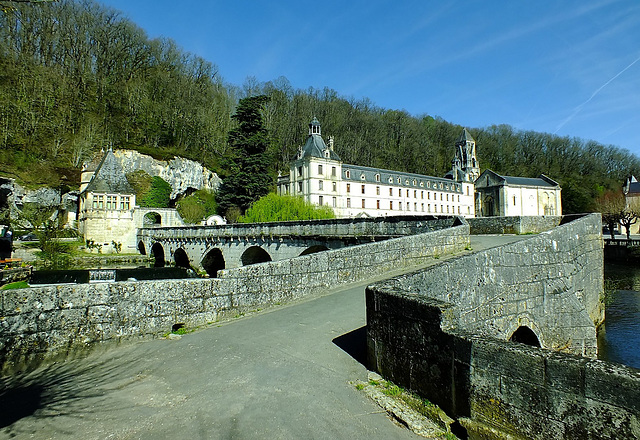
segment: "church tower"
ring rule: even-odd
[[[480,176],[480,170],[476,155],[476,142],[465,128],[455,144],[456,151],[452,169],[452,177],[454,181],[473,182]]]

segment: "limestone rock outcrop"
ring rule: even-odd
[[[125,173],[129,173],[137,170],[143,170],[152,176],[159,176],[170,184],[172,188],[171,198],[174,199],[179,195],[184,194],[190,189],[208,189],[216,191],[222,181],[216,174],[197,162],[187,159],[176,157],[168,161],[161,161],[133,150],[117,150],[113,153],[120,162]]]

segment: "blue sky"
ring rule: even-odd
[[[176,41],[179,46],[216,64],[225,81],[239,86],[250,76],[264,82],[285,76],[294,88],[328,87],[349,98],[369,98],[376,106],[407,111],[413,115],[429,114],[472,128],[506,123],[518,129],[574,136],[624,148],[640,156],[640,1],[635,0],[405,1],[369,0],[319,2],[248,0],[225,1],[211,0],[105,0],[101,3],[114,8],[146,30],[149,37],[167,37]]]

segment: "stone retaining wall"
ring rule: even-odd
[[[617,364],[485,337],[480,337],[454,330],[442,331],[442,326],[453,306],[444,302],[407,293],[401,290],[389,289],[383,292],[367,291],[368,338],[370,365],[388,379],[419,394],[442,408],[465,428],[470,439],[589,439],[640,438],[640,371]]]
[[[469,244],[469,225],[461,225],[443,230],[308,255],[294,259],[260,264],[221,271],[218,279],[193,279],[54,286],[15,290],[0,291],[0,371],[5,374],[34,366],[43,361],[64,357],[87,349],[98,343],[118,342],[123,339],[137,337],[156,337],[170,331],[174,324],[182,323],[189,327],[204,325],[230,315],[323,292],[338,285],[361,281],[388,271],[422,263],[440,255],[464,250]]]

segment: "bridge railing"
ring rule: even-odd
[[[640,247],[640,239],[615,239],[607,238],[609,239],[604,239],[604,242],[605,246],[609,246],[630,247]]]

